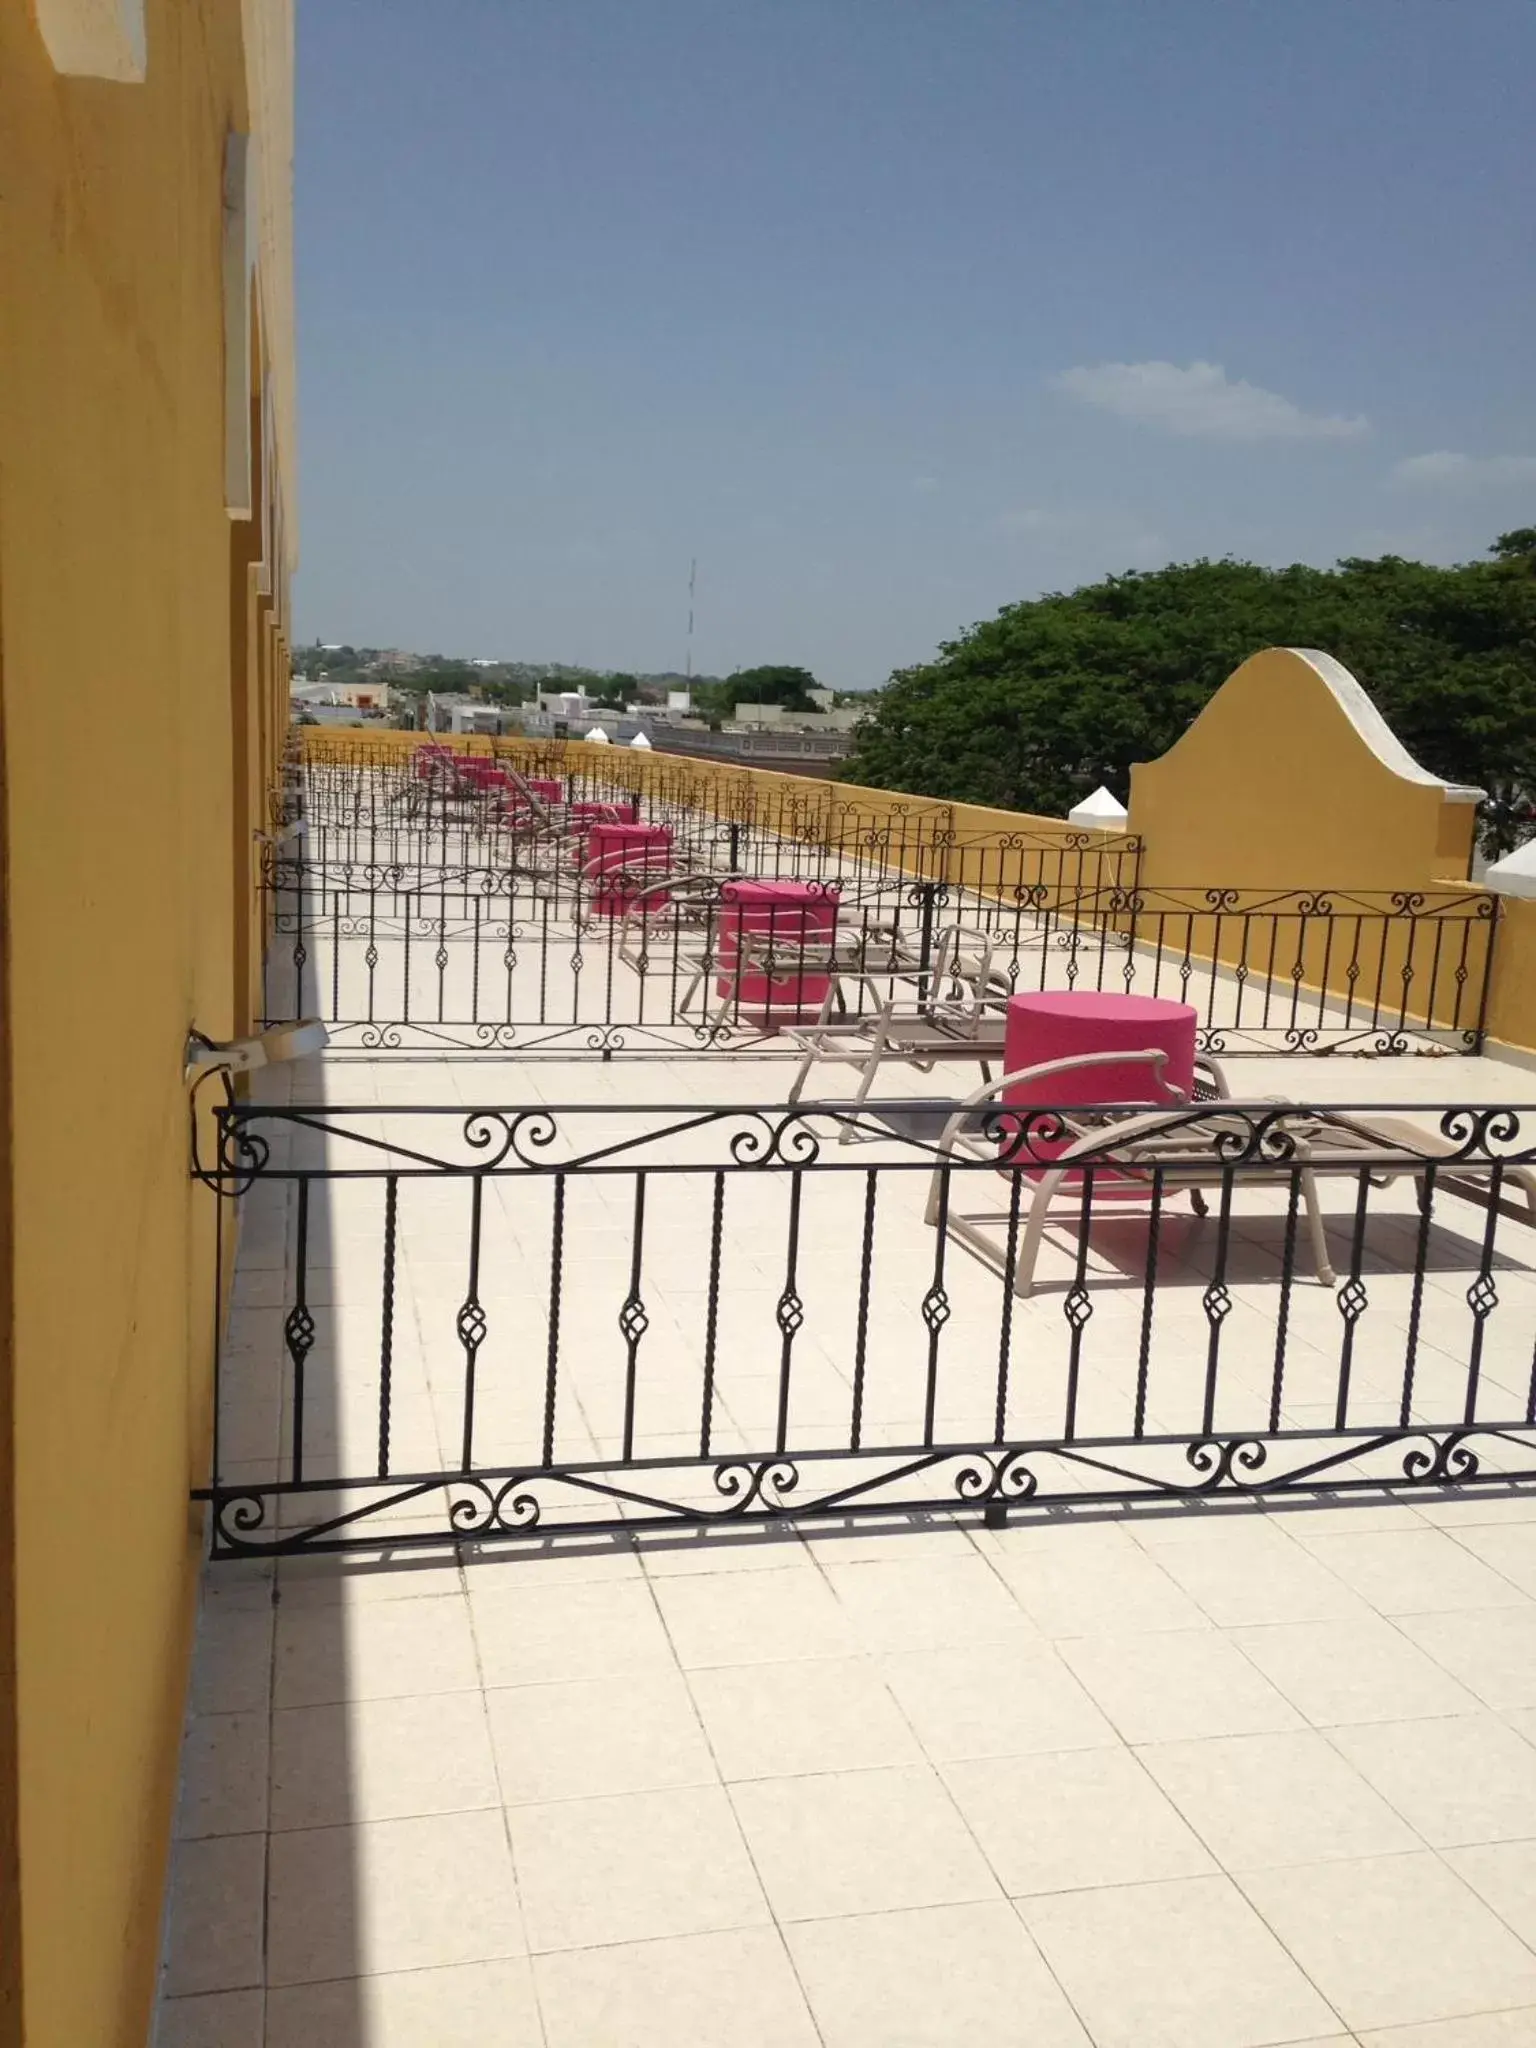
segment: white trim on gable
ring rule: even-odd
[[[1364,743],[1388,769],[1405,781],[1441,789],[1447,802],[1479,803],[1487,793],[1480,789],[1449,783],[1417,763],[1352,672],[1334,657],[1320,650],[1288,647],[1287,652],[1306,662],[1326,685]]]

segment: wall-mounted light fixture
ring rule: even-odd
[[[191,1083],[216,1070],[231,1074],[253,1071],[262,1067],[302,1058],[321,1052],[328,1043],[328,1030],[320,1019],[308,1019],[274,1025],[259,1036],[226,1042],[215,1042],[194,1028],[188,1035],[185,1054],[185,1078]]]
[[[294,819],[270,831],[253,827],[253,839],[267,846],[276,848],[290,842],[302,839],[308,830],[305,819]]]

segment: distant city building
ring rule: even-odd
[[[294,678],[289,688],[292,706],[311,710],[339,708],[381,716],[390,709],[391,694],[388,684],[376,678],[334,682],[323,675],[314,681]]]
[[[464,734],[498,735],[507,730],[516,728],[516,714],[512,709],[482,702],[463,694],[427,692],[426,701],[426,730]]]
[[[539,690],[536,700],[537,709],[553,718],[568,721],[587,721],[602,708],[581,690]]]
[[[793,711],[778,703],[736,703],[729,729],[747,732],[770,729],[776,732],[796,732],[804,734],[845,733],[850,732],[863,714],[860,706],[834,706],[832,691],[817,690],[812,695],[827,700],[825,706],[812,712]]]

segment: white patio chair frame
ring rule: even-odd
[[[700,960],[697,973],[679,1004],[680,1014],[712,973],[728,985],[715,991],[712,1010],[706,1003],[702,1024],[713,1035],[742,1014],[772,1020],[776,1012],[789,1013],[795,999],[772,999],[760,1006],[743,1004],[740,989],[751,977],[760,977],[773,986],[827,978],[829,999],[842,981],[860,978],[870,937],[838,928],[802,934],[747,930],[741,934],[737,955],[727,968],[718,955],[718,926],[710,958]],[[794,1028],[786,1023],[771,1026],[778,1032]]]
[[[912,962],[864,969],[857,978],[887,987],[879,1006],[858,1017],[832,1018],[841,991],[833,982],[813,1023],[788,1027],[785,1034],[802,1048],[803,1055],[787,1097],[790,1103],[798,1102],[814,1067],[821,1063],[852,1064],[860,1073],[851,1103],[861,1111],[885,1059],[894,1059],[926,1073],[945,1058],[976,1058],[989,1082],[991,1061],[1004,1058],[1008,983],[991,971],[998,941],[986,928],[952,924],[939,931],[927,969]],[[838,1142],[851,1143],[858,1129],[856,1123],[843,1126]],[[967,945],[973,949],[974,964],[964,964]]]
[[[666,967],[686,967],[690,974],[688,993],[679,1007],[683,1008],[712,965],[711,936],[718,923],[719,889],[731,877],[715,870],[690,870],[671,876],[637,869],[636,875],[649,872],[653,877],[635,891],[634,899],[626,908],[621,919],[616,950],[621,961],[643,975],[657,959]],[[670,892],[670,903],[660,912],[643,912],[639,906],[644,897],[664,889]],[[675,947],[669,943],[659,948],[653,942],[658,933],[679,935]],[[689,945],[686,940],[697,936],[703,940],[702,948]]]
[[[733,987],[720,995],[717,1015],[704,1017],[707,1028],[717,1029],[733,1000],[735,989],[748,974],[789,963],[784,973],[773,972],[770,979],[783,980],[810,974],[832,976],[826,1001],[833,1002],[839,980],[852,978],[866,970],[872,946],[897,959],[904,940],[899,923],[875,925],[851,923],[850,915],[866,907],[869,897],[889,895],[889,885],[849,897],[836,896],[838,921],[830,935],[824,931],[798,936],[789,932],[746,932],[743,949],[732,969]],[[719,947],[722,907],[717,899],[714,918],[701,924],[702,947],[684,952],[692,976],[678,1004],[679,1015],[685,1013],[708,978],[721,970]],[[731,880],[751,880],[750,876],[714,876],[717,891]]]
[[[554,805],[546,798],[532,789],[526,777],[514,767],[506,766],[503,771],[512,784],[522,802],[533,816],[536,825],[556,834],[564,830],[562,815],[563,807]]]

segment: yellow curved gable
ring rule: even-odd
[[[1479,791],[1446,783],[1412,758],[1353,675],[1332,657],[1314,650],[1269,647],[1239,665],[1167,754],[1132,769],[1129,828],[1144,840],[1142,879],[1148,885],[1183,887],[1209,883],[1268,889],[1306,888],[1411,889],[1468,876]]]

